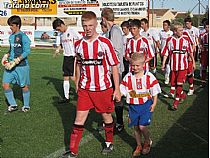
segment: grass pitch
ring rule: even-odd
[[[3,90],[0,90],[0,120],[1,124],[0,135],[0,157],[5,158],[49,158],[59,157],[65,148],[68,148],[69,140],[69,136],[75,116],[76,104],[77,97],[74,90],[74,85],[71,89],[71,100],[70,104],[65,104],[61,105],[57,104],[58,99],[63,96],[62,83],[62,54],[56,58],[52,57],[52,49],[37,49],[33,49],[29,56],[30,68],[31,84],[30,88],[31,92],[31,110],[27,113],[22,113],[18,111],[10,113],[6,112],[7,106],[4,95]],[[162,94],[159,95],[158,103],[156,107],[151,125],[149,126],[153,143],[150,154],[139,157],[146,158],[208,158],[209,124],[209,88],[207,83],[206,88],[199,88],[199,81],[195,81],[195,95],[186,97],[188,98],[178,107],[178,111],[173,112],[168,110],[168,106],[172,104],[173,100],[164,98]],[[79,158],[130,158],[135,146],[135,140],[133,137],[133,129],[127,128],[127,109],[125,105],[124,116],[124,120],[126,125],[125,131],[114,136],[114,151],[109,155],[103,155],[100,153],[104,139],[104,132],[99,132],[95,130],[97,123],[101,121],[101,117],[92,110],[86,123],[82,141],[79,150]],[[22,93],[19,87],[13,86],[16,100],[20,110],[22,104]],[[161,85],[163,90],[168,92],[170,87],[163,84],[163,73],[159,70],[157,76]],[[1,48],[1,56],[8,48]],[[184,90],[188,91],[188,84],[185,83]],[[0,75],[3,76],[3,66],[0,70]],[[198,77],[198,70],[194,73]]]

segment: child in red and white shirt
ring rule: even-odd
[[[124,95],[129,106],[129,127],[135,126],[134,127],[134,133],[137,145],[137,146],[134,152],[133,153],[133,157],[138,156],[142,153],[143,154],[148,154],[150,151],[150,149],[152,142],[150,138],[149,133],[147,126],[150,124],[152,115],[153,112],[157,103],[157,95],[162,92],[158,82],[158,81],[152,73],[143,69],[143,67],[145,63],[145,57],[143,53],[134,52],[131,57],[132,72],[129,72],[123,79],[123,80],[120,85],[120,90],[122,95]],[[141,141],[141,137],[142,133],[144,137],[144,145],[142,149]]]
[[[162,70],[166,69],[165,68],[165,63],[168,56],[170,60],[171,74],[171,86],[176,88],[176,95],[175,100],[172,107],[172,110],[177,110],[177,109],[180,99],[185,99],[186,95],[183,91],[182,87],[184,82],[185,82],[187,73],[188,65],[188,55],[192,60],[193,64],[193,68],[195,68],[195,63],[192,49],[191,44],[188,37],[184,36],[183,35],[183,25],[179,23],[175,24],[174,25],[174,35],[168,38],[164,47],[161,53],[164,56],[162,66]]]

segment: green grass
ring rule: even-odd
[[[31,111],[27,113],[16,112],[10,113],[5,112],[7,107],[2,88],[0,91],[0,114],[1,118],[0,141],[1,146],[0,151],[0,157],[5,158],[39,158],[46,157],[51,154],[55,153],[53,157],[57,157],[63,148],[67,148],[69,143],[69,136],[75,116],[76,102],[77,97],[73,87],[71,91],[71,104],[57,105],[58,98],[62,96],[62,54],[56,58],[52,58],[52,49],[32,49],[29,59],[30,63],[31,84],[30,88],[31,92]],[[150,129],[152,139],[154,143],[150,155],[140,157],[145,158],[208,158],[208,145],[209,135],[208,131],[209,119],[209,97],[209,93],[208,86],[203,89],[199,88],[199,82],[195,82],[195,86],[196,92],[194,96],[187,97],[187,100],[182,104],[180,104],[178,111],[174,112],[168,110],[168,106],[172,103],[172,99],[167,99],[159,95],[158,103],[153,116],[153,120]],[[104,133],[99,133],[94,129],[101,117],[93,111],[91,111],[85,126],[82,143],[79,149],[79,158],[126,158],[130,157],[135,145],[135,141],[133,137],[133,130],[126,126],[126,130],[122,133],[114,136],[115,146],[114,152],[109,155],[102,156],[100,152],[102,148],[101,144],[104,140]],[[20,108],[22,105],[22,93],[18,86],[14,86],[15,97]],[[157,77],[162,85],[163,76],[160,72]],[[125,107],[124,114],[125,122],[127,126],[127,111]],[[8,49],[6,48],[1,48],[1,55]],[[168,91],[170,87],[163,87],[163,91]],[[2,76],[4,68],[0,68],[0,75]],[[186,83],[184,90],[189,89]]]

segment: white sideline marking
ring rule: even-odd
[[[61,156],[65,151],[65,147],[63,147],[61,148],[53,153],[52,153],[49,155],[43,158],[57,158]],[[82,138],[82,139],[79,146],[81,146],[87,143],[94,138],[93,134],[91,133],[86,135]]]
[[[189,132],[196,137],[204,142],[208,144],[208,141],[203,138],[189,129],[185,127],[184,127],[180,124],[179,123],[175,123],[176,125],[180,127],[184,130]]]

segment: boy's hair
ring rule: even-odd
[[[133,19],[130,23],[130,27],[138,26],[136,27],[140,28],[141,26],[141,21],[138,19]]]
[[[207,19],[204,23],[204,27],[205,29],[206,25],[209,25],[209,21]]]
[[[145,61],[145,57],[143,53],[135,52],[134,52],[131,57],[131,60],[134,61],[140,60],[140,63],[144,63]]]
[[[170,25],[171,24],[169,20],[165,20],[164,22],[163,20],[163,23],[167,23],[169,27]]]
[[[106,28],[107,28],[107,25],[102,22],[104,21],[101,21],[100,24],[102,26]]]
[[[60,19],[58,18],[54,20],[52,24],[53,25],[53,29],[57,29],[56,28],[61,26],[61,24],[65,25],[64,22]]]
[[[103,8],[101,13],[101,17],[103,17],[108,21],[112,21],[113,23],[114,19],[114,13],[112,9],[110,8]]]
[[[191,17],[187,16],[184,20],[185,24],[187,22],[192,22],[192,21]]]
[[[143,23],[148,24],[148,20],[146,18],[142,18],[141,21],[141,22],[145,22]]]
[[[89,21],[87,20],[97,19],[96,14],[94,12],[90,11],[87,11],[83,13],[81,17],[81,21]]]
[[[123,27],[129,28],[130,27],[129,22],[130,21],[123,21],[121,25],[121,29]]]
[[[183,24],[179,22],[177,22],[173,24],[171,30],[174,31],[175,31],[179,28],[183,28]]]
[[[10,25],[15,24],[19,26],[19,30],[21,27],[21,18],[19,16],[15,15],[13,16],[11,16],[7,21],[7,23],[10,27]]]

